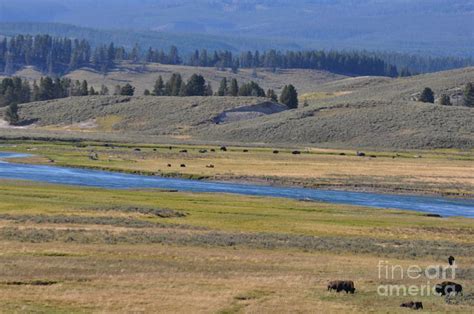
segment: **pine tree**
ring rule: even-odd
[[[180,85],[180,89],[177,96],[183,97],[187,96],[187,92],[186,85],[187,84],[183,83]]]
[[[18,123],[19,119],[18,111],[18,107],[16,103],[11,103],[7,108],[5,112],[5,120],[11,125],[15,125]]]
[[[25,103],[30,102],[31,98],[31,88],[29,83],[26,79],[22,82],[21,91],[20,103]]]
[[[178,51],[178,48],[175,46],[171,46],[169,54],[169,64],[174,64],[172,65],[178,64],[180,63],[180,59]]]
[[[237,80],[238,79],[233,78],[231,82],[231,84],[229,90],[229,94],[234,97],[238,96],[239,92],[239,86]]]
[[[151,92],[147,89],[145,89],[144,92],[144,96],[150,96],[151,94]]]
[[[240,87],[239,92],[239,96],[247,96],[260,97],[264,97],[266,96],[265,92],[256,82],[252,81],[250,83],[244,84]]]
[[[469,83],[465,85],[463,100],[463,105],[469,107],[474,107],[474,85],[473,83]]]
[[[422,93],[418,99],[420,102],[429,103],[434,103],[435,98],[434,97],[434,93],[431,88],[428,88],[428,87],[424,89]]]
[[[37,101],[41,100],[41,96],[40,89],[36,81],[36,79],[33,83],[33,86],[31,96],[31,101]]]
[[[278,98],[274,90],[273,89],[269,89],[267,92],[266,97],[270,99],[274,102],[277,102],[278,100]]]
[[[107,86],[103,85],[101,85],[100,95],[108,95],[109,93],[109,88],[108,90]]]
[[[167,96],[179,96],[182,89],[183,84],[181,75],[178,73],[174,73],[168,81],[167,82],[166,81],[164,94]]]
[[[86,80],[83,80],[82,84],[81,82],[80,96],[87,96],[89,93],[88,84]]]
[[[127,96],[133,96],[135,91],[135,87],[134,87],[130,84],[128,83],[122,87],[120,91],[120,95]]]
[[[14,57],[12,53],[7,53],[5,59],[5,64],[4,73],[7,75],[11,75],[15,72],[14,63]]]
[[[69,71],[72,71],[78,68],[79,58],[78,54],[75,50],[70,57],[69,67]]]
[[[163,96],[164,92],[164,84],[162,76],[159,76],[155,83],[153,90],[153,92],[152,92],[154,96]]]
[[[62,97],[67,97],[71,96],[71,87],[72,83],[71,79],[67,78],[63,78],[65,79],[62,79],[60,85],[61,83]]]
[[[54,99],[54,85],[53,81],[50,77],[40,78],[40,100],[47,100]]]
[[[452,106],[451,100],[449,96],[445,94],[442,94],[440,97],[439,101],[440,105],[447,106]]]
[[[206,82],[203,76],[195,74],[193,74],[188,81],[186,85],[184,95],[180,95],[183,96],[205,96]]]
[[[224,77],[221,81],[217,94],[219,96],[226,96],[228,91],[228,89],[227,78]]]
[[[97,95],[98,93],[97,94],[93,86],[92,85],[89,89],[89,95]]]
[[[138,63],[138,62],[140,59],[140,53],[138,44],[136,44],[132,50],[130,57],[133,63]]]
[[[286,105],[291,109],[294,109],[298,107],[298,95],[296,90],[294,86],[290,84],[284,87],[282,93],[280,97],[280,102]]]
[[[16,101],[14,93],[13,86],[7,86],[2,95],[1,93],[0,96],[2,96],[0,99],[0,106],[7,106],[13,104],[11,103],[16,103]]]

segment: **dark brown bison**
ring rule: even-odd
[[[455,258],[452,256],[451,255],[448,259],[448,262],[451,267],[454,263],[455,261]]]
[[[302,153],[299,151],[293,151],[292,154],[295,155],[299,155]]]
[[[458,294],[462,294],[463,289],[462,285],[453,282],[447,281],[446,281],[436,285],[435,288],[436,293],[440,294],[443,296],[453,294],[457,295]]]
[[[329,282],[327,287],[328,291],[330,291],[334,290],[339,293],[339,292],[344,291],[347,293],[349,293],[354,294],[356,289],[355,289],[353,281],[347,281],[343,280],[345,281],[333,281]]]
[[[186,165],[185,164],[181,164],[180,167],[182,168],[186,168]]]
[[[220,148],[221,151],[226,152],[227,151],[227,147],[223,146]]]
[[[419,310],[423,309],[423,305],[422,302],[418,302],[410,301],[411,302],[406,302],[401,304],[400,307],[403,307],[415,310]]]

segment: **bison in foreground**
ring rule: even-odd
[[[327,287],[328,291],[330,291],[334,290],[339,293],[339,292],[344,291],[347,293],[349,293],[354,294],[356,289],[355,289],[353,281],[332,281],[330,282],[329,282]]]
[[[452,282],[446,281],[436,285],[435,288],[436,293],[440,294],[443,296],[454,294],[456,295],[458,294],[462,294],[463,289],[462,285]]]
[[[418,302],[410,301],[411,302],[406,302],[401,304],[400,307],[403,307],[415,310],[419,310],[423,309],[423,305],[422,302]]]

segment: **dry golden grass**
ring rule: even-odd
[[[422,301],[426,311],[472,313],[472,300],[459,305],[448,305],[440,296],[379,296],[377,287],[384,284],[425,285],[430,281],[425,277],[414,280],[398,277],[388,280],[378,275],[379,260],[387,260],[390,265],[427,267],[431,265],[445,265],[447,256],[454,254],[461,269],[456,280],[464,286],[466,296],[472,296],[474,280],[472,246],[473,220],[458,218],[431,218],[418,213],[279,199],[230,195],[161,192],[157,191],[120,191],[62,186],[1,180],[0,188],[0,312],[41,312],[46,313],[113,312],[214,313],[362,312],[405,313],[398,305],[409,300]],[[450,177],[464,187],[473,185],[471,152],[444,151],[404,152],[393,160],[394,152],[376,152],[377,158],[354,157],[354,152],[325,149],[307,149],[301,156],[283,148],[278,155],[267,148],[229,148],[228,152],[210,152],[211,147],[185,146],[175,147],[148,145],[117,145],[113,148],[94,143],[75,145],[36,142],[11,145],[8,149],[36,154],[27,161],[42,163],[54,159],[56,164],[130,171],[181,173],[181,175],[263,180],[268,176],[308,183],[324,179],[329,183],[347,184],[356,178],[373,184],[399,180],[414,187],[428,187],[445,191]],[[327,281],[354,280],[357,290],[355,295],[330,293],[326,289]],[[165,209],[187,213],[186,217],[163,218],[127,209],[131,207]],[[89,160],[91,150],[99,154],[99,161]],[[209,163],[215,164],[215,169],[204,168]],[[179,163],[186,163],[188,168],[178,168]],[[208,153],[198,153],[205,147]]]
[[[50,286],[11,286],[0,284],[0,302],[5,311],[38,310],[72,312],[87,311],[104,312],[126,312],[205,313],[228,312],[265,313],[312,312],[323,310],[327,312],[406,312],[399,308],[399,304],[412,299],[405,297],[383,297],[377,295],[376,290],[379,282],[377,266],[380,258],[351,255],[340,255],[286,251],[268,251],[244,249],[206,248],[154,245],[125,245],[107,246],[64,244],[22,244],[20,248],[16,242],[2,242],[2,261],[7,265],[1,272],[3,281],[13,280],[26,282],[40,278],[59,282]],[[356,282],[358,290],[355,295],[339,295],[325,291],[328,280],[350,278]],[[441,297],[423,297],[424,306],[427,311],[450,311],[465,312],[473,309],[467,306],[447,306]],[[413,264],[410,260],[393,260],[389,262],[406,267]],[[410,284],[425,284],[426,280],[411,281]],[[418,264],[423,267],[430,265],[428,260]]]
[[[278,70],[276,73],[268,69],[257,69],[257,76],[255,77],[252,69],[240,69],[238,73],[233,73],[227,70],[221,71],[214,68],[181,66],[177,65],[148,64],[144,69],[142,65],[136,65],[125,62],[120,65],[119,70],[111,71],[105,76],[100,73],[87,69],[76,70],[66,76],[74,80],[82,80],[86,79],[90,84],[97,88],[104,84],[113,92],[114,86],[118,84],[123,85],[126,83],[130,83],[136,87],[136,91],[138,95],[142,95],[145,89],[152,90],[155,81],[160,74],[164,80],[168,80],[173,73],[181,73],[184,79],[188,79],[192,74],[197,73],[203,75],[206,80],[210,81],[215,91],[218,89],[220,82],[224,77],[231,78],[235,78],[241,83],[247,82],[252,80],[257,82],[265,89],[271,88],[279,91],[288,83],[294,84],[302,93],[313,91],[320,84],[345,78],[345,76],[317,70],[306,70],[296,69]]]
[[[474,255],[465,248],[472,247],[473,220],[452,218],[440,220],[415,213],[278,199],[240,196],[149,191],[120,191],[72,187],[3,180],[0,185],[0,312],[43,312],[47,313],[100,312],[232,313],[307,312],[321,311],[330,312],[402,312],[398,305],[414,297],[385,297],[377,295],[376,288],[388,280],[378,277],[378,260],[388,260],[391,265],[418,265],[424,268],[430,265],[445,265],[448,254],[455,254],[462,271],[458,279],[464,286],[467,294],[472,293]],[[467,312],[473,309],[468,305],[446,305],[441,296],[415,297],[423,302],[426,310]],[[125,206],[136,206],[146,208],[165,208],[188,213],[186,217],[165,219],[146,214],[119,210]],[[358,289],[355,295],[329,293],[326,289],[326,282],[338,279],[354,280]],[[334,244],[321,248],[303,247],[293,240],[309,241],[299,236],[318,236]],[[390,284],[426,284],[426,278],[411,280],[396,278]],[[134,221],[166,224],[163,226],[138,228],[133,225]],[[43,217],[69,217],[69,223],[49,221]],[[354,250],[352,239],[358,239],[362,252]],[[35,222],[15,220],[26,216],[39,219]],[[275,241],[272,234],[288,237],[286,241]],[[91,218],[90,223],[85,223],[78,218]],[[219,241],[219,237],[228,237],[226,242]],[[34,285],[37,281],[50,285]],[[56,239],[46,236],[60,234]]]

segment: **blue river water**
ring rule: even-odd
[[[28,156],[23,154],[0,152],[0,178],[8,179],[27,180],[59,184],[116,189],[143,189],[154,188],[193,192],[228,193],[245,195],[275,197],[325,202],[329,203],[354,205],[372,207],[419,211],[444,216],[458,216],[474,218],[474,200],[410,195],[395,195],[375,193],[322,190],[301,188],[292,188],[232,183],[201,181],[184,179],[166,178],[155,176],[145,176],[94,170],[40,165],[18,164],[8,162],[8,158],[16,158]]]

